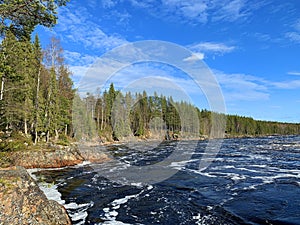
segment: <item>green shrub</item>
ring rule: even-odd
[[[24,134],[20,132],[13,132],[9,134],[2,134],[0,138],[1,139],[0,144],[0,151],[4,152],[13,151],[17,151],[24,150],[28,148],[28,146],[32,145],[32,140]]]
[[[61,145],[66,146],[70,145],[70,138],[64,134],[60,134],[59,137],[59,138],[56,143],[57,145]]]

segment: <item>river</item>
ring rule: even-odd
[[[48,197],[57,201],[65,206],[74,224],[175,224],[296,224],[300,224],[300,136],[272,136],[270,137],[231,139],[225,139],[218,153],[214,155],[212,163],[204,170],[199,170],[199,162],[203,159],[208,141],[163,142],[152,148],[142,143],[137,143],[130,146],[123,144],[118,144],[105,147],[107,152],[116,160],[101,164],[92,164],[87,162],[78,166],[59,169],[31,171]],[[137,173],[134,180],[128,180],[122,172],[127,171],[131,168],[140,168],[157,163],[170,156],[178,144],[184,149],[193,149],[188,159],[184,157],[164,166],[176,171],[158,182],[145,182],[146,173],[141,174]],[[112,178],[111,174],[119,175]],[[103,151],[103,146],[98,148]],[[161,164],[162,172],[164,164]]]

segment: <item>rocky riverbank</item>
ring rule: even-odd
[[[67,225],[71,224],[70,218],[68,216],[65,209],[56,202],[47,199],[43,192],[39,188],[35,181],[34,181],[23,167],[15,167],[7,169],[0,169],[0,225],[9,225],[13,224],[16,225],[20,224],[41,225]]]
[[[103,162],[110,160],[108,156],[104,153],[100,151],[95,147],[81,145],[80,147],[76,146],[67,146],[63,147],[61,146],[57,146],[50,148],[43,148],[36,150],[30,150],[2,153],[2,163],[0,163],[0,167],[22,166],[27,169],[32,168],[59,168],[69,166],[73,166],[81,163],[84,161],[89,161],[94,163],[98,163]]]
[[[76,165],[85,161],[89,161],[95,163],[99,163],[111,160],[106,154],[102,152],[95,146],[82,145],[78,146],[72,145],[74,146],[53,146],[50,148],[44,148],[10,152],[1,152],[0,158],[0,225],[21,225],[25,224],[36,225],[40,224],[51,225],[65,225],[72,224],[65,209],[55,201],[48,200],[44,194],[39,188],[35,181],[31,178],[26,169],[33,168],[57,168]]]

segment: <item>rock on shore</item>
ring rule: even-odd
[[[81,163],[84,161],[89,161],[93,163],[99,163],[111,160],[107,155],[95,147],[86,146],[82,144],[80,147],[76,146],[69,146],[64,148],[44,149],[36,150],[18,151],[9,153],[7,156],[10,162],[10,166],[21,166],[27,169],[36,168],[59,168],[69,166],[73,166]]]
[[[105,162],[111,159],[97,147],[82,145],[80,146],[68,146],[64,147],[60,146],[53,146],[52,148],[38,149],[10,152],[5,154],[6,160],[5,168],[0,169],[0,225],[69,225],[71,222],[65,209],[55,201],[48,200],[44,193],[40,190],[38,186],[25,169],[34,168],[57,168],[76,165],[86,160],[95,163]],[[2,153],[0,157],[4,157]]]
[[[3,225],[21,224],[40,225],[69,225],[71,222],[63,206],[54,201],[48,200],[35,182],[23,167],[15,167],[10,169],[0,170],[0,224]]]
[[[104,150],[100,150],[99,147],[99,146],[98,146],[78,145],[78,151],[79,153],[84,159],[93,163],[101,163],[106,162],[111,160],[111,159],[105,152],[104,154]]]
[[[11,160],[15,166],[22,166],[26,168],[26,169],[31,168],[57,168],[76,165],[83,162],[85,160],[79,153],[75,148],[67,147],[69,148],[62,149],[44,150],[46,149],[14,152],[11,155]]]

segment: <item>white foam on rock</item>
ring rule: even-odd
[[[37,182],[38,185],[40,189],[45,195],[49,200],[53,200],[57,202],[65,207],[72,221],[77,221],[73,224],[77,225],[81,225],[85,224],[87,216],[88,216],[87,209],[93,206],[94,203],[91,201],[90,203],[80,204],[73,202],[66,204],[66,202],[61,198],[62,196],[60,192],[58,190],[58,186],[57,184],[42,182]],[[42,170],[59,170],[63,168],[55,168],[47,169],[35,168],[33,169],[27,169],[27,171],[30,175],[35,181],[38,181],[38,177],[33,173],[35,173]],[[90,164],[90,162],[86,161],[84,161],[84,162],[80,164],[75,166],[76,167],[84,166]],[[76,212],[74,212],[70,211],[72,210]]]
[[[66,201],[62,200],[61,195],[58,190],[58,186],[52,183],[41,182],[37,182],[38,186],[39,186],[40,190],[42,190],[45,195],[46,195],[47,199],[56,201],[60,204],[64,205]],[[43,170],[41,169],[27,169],[27,171],[34,180],[37,181],[38,179],[36,175],[34,173]]]
[[[50,183],[39,183],[39,188],[43,191],[47,198],[47,199],[56,201],[60,204],[63,205],[66,203],[64,202],[66,201],[62,200],[60,192],[58,190],[58,186]]]

